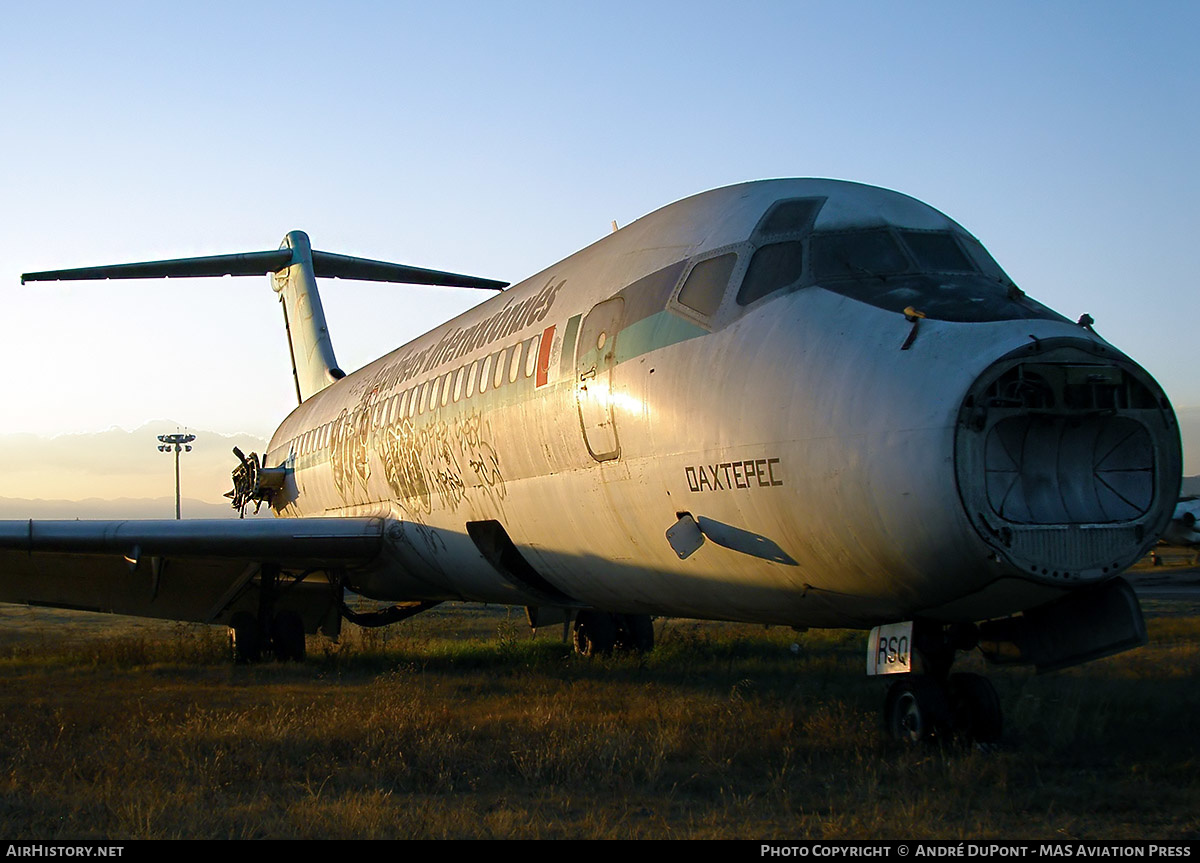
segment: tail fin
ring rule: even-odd
[[[297,398],[300,403],[346,375],[337,365],[316,284],[311,246],[307,235],[300,231],[292,231],[285,236],[281,249],[291,249],[291,259],[288,265],[272,274],[271,283],[283,306],[285,325]]]
[[[279,250],[28,273],[21,275],[22,284],[29,281],[86,280],[194,277],[271,274],[271,282],[283,305],[297,397],[301,403],[345,375],[337,366],[316,283],[316,276],[402,283],[501,290],[509,283],[458,274],[312,250],[307,235],[299,230],[286,235]]]

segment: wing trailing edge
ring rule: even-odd
[[[237,612],[259,614],[265,573],[284,570],[298,575],[272,594],[272,607],[297,613],[309,633],[320,629],[333,636],[339,628],[342,593],[336,573],[370,566],[384,550],[386,521],[381,518],[316,518],[306,519],[71,521],[38,520],[0,521],[0,601],[204,623],[228,623]]]

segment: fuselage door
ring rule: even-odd
[[[576,344],[576,387],[578,408],[583,436],[590,453],[598,462],[619,458],[620,450],[612,399],[613,369],[615,365],[617,335],[623,319],[624,300],[619,296],[598,303],[583,320]]]

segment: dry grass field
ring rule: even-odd
[[[1194,604],[1148,601],[1151,642],[1146,648],[1041,678],[1021,669],[990,671],[1006,707],[1006,741],[990,752],[963,746],[905,748],[884,740],[879,726],[884,685],[863,676],[865,635],[849,631],[794,633],[788,629],[659,620],[657,650],[646,658],[579,659],[553,631],[532,639],[517,613],[475,606],[433,611],[386,631],[354,630],[336,646],[312,638],[306,665],[229,666],[223,629],[86,617],[6,606],[0,609],[0,834],[12,838],[304,838],[527,838],[1200,837],[1200,622]]]

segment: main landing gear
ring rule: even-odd
[[[231,617],[229,626],[230,644],[233,659],[238,664],[257,663],[267,656],[272,656],[279,661],[304,661],[306,654],[305,632],[302,619],[296,612],[282,611],[275,613],[265,627],[254,615],[241,610]]]
[[[614,651],[642,653],[650,652],[654,645],[654,630],[650,615],[614,614],[590,609],[578,612],[574,623],[573,638],[575,651],[582,656],[607,655]]]
[[[955,737],[981,744],[992,744],[999,741],[1003,728],[1002,709],[996,691],[988,679],[976,673],[949,673],[956,651],[973,649],[979,641],[975,626],[942,626],[916,621],[913,626],[910,668],[917,670],[905,674],[889,687],[885,701],[884,716],[886,729],[892,738],[911,744],[933,741],[944,741]]]
[[[272,565],[263,565],[260,572],[259,610],[257,615],[244,611],[235,612],[229,620],[229,637],[232,657],[237,664],[256,663],[267,657],[273,657],[278,661],[291,661],[302,662],[306,657],[306,644],[303,618],[295,611],[275,609],[275,600],[280,591],[280,570]]]

